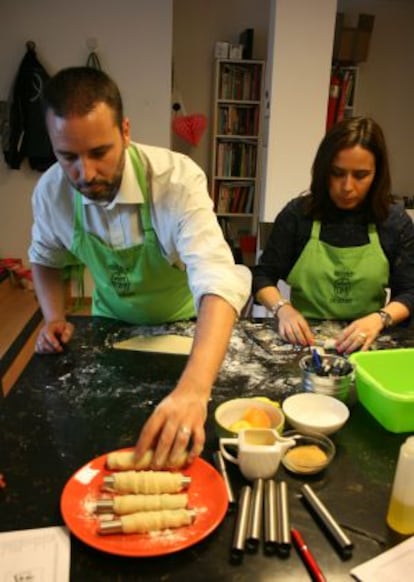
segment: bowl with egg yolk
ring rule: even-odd
[[[283,413],[278,403],[266,398],[258,397],[252,397],[250,398],[238,398],[229,400],[222,403],[216,408],[214,415],[216,433],[219,438],[226,437],[236,437],[241,430],[255,428],[271,428],[275,429],[281,434],[284,428],[285,418]]]

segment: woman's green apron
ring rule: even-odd
[[[306,318],[350,320],[381,309],[384,305],[389,277],[389,264],[381,246],[375,225],[368,225],[369,243],[362,246],[341,248],[332,246],[319,240],[321,225],[319,221],[314,221],[310,238],[288,276],[287,281],[291,288],[291,302]]]
[[[144,235],[144,243],[123,249],[112,249],[96,236],[87,232],[84,227],[82,196],[78,191],[75,196],[75,211],[74,236],[71,251],[90,271],[95,283],[92,314],[118,319],[132,324],[158,324],[191,318],[195,316],[194,301],[188,285],[186,273],[170,265],[162,255],[157,237],[151,221],[148,190],[143,166],[134,147],[130,147],[129,151],[137,179],[144,197],[144,202],[140,207],[140,214]]]

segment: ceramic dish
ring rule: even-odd
[[[318,432],[327,435],[332,434],[339,430],[345,424],[349,417],[349,409],[345,404],[336,398],[327,395],[315,393],[300,393],[289,397],[283,402],[282,409],[289,424],[298,430],[306,433],[313,432]]]
[[[187,548],[208,536],[222,521],[227,511],[228,501],[224,481],[215,468],[201,458],[197,458],[190,466],[181,472],[185,475],[190,476],[192,480],[188,490],[189,506],[196,511],[196,518],[193,524],[173,530],[143,534],[115,534],[102,536],[97,533],[97,518],[93,511],[94,501],[102,495],[101,489],[103,477],[112,473],[106,469],[106,454],[94,459],[78,470],[69,480],[64,488],[61,499],[61,510],[64,521],[71,532],[86,544],[104,552],[125,556],[144,557],[164,555]]]
[[[282,463],[286,469],[297,474],[314,474],[323,470],[330,464],[334,457],[336,451],[334,443],[327,436],[320,433],[302,433],[296,430],[291,430],[284,432],[283,437],[292,438],[296,441],[295,446],[289,449],[282,458]]]
[[[231,430],[231,426],[242,418],[244,413],[249,409],[253,408],[257,408],[265,411],[270,419],[271,427],[249,426],[243,428],[274,428],[281,434],[283,430],[285,418],[283,413],[278,404],[266,399],[256,398],[238,398],[227,401],[219,405],[216,409],[214,415],[216,433],[219,438],[228,437],[237,437],[238,431]]]

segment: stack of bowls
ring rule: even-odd
[[[321,365],[317,370],[314,363],[314,359],[311,355],[303,357],[300,361],[299,365],[302,371],[303,381],[303,387],[305,391],[319,393],[334,397],[345,402],[348,398],[354,381],[354,365],[341,355],[320,355]]]

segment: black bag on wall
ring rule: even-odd
[[[44,84],[51,78],[36,57],[34,42],[27,42],[27,51],[19,67],[13,87],[9,106],[8,119],[3,125],[2,138],[2,144],[5,162],[12,169],[19,169],[23,159],[27,157],[31,168],[39,171],[43,171],[56,161],[46,128],[42,100]]]

